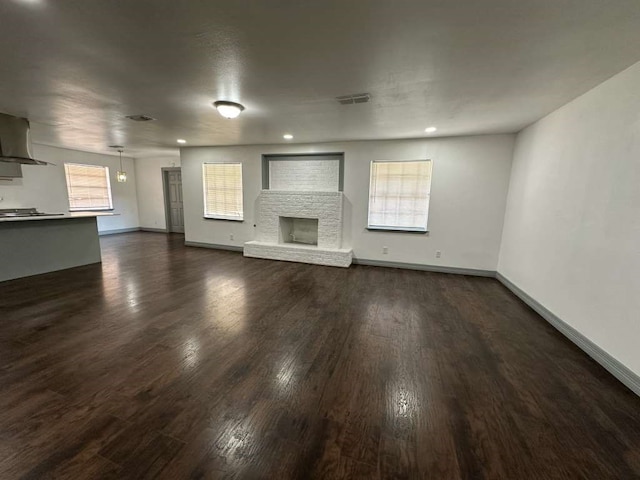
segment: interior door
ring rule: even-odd
[[[168,196],[169,220],[168,231],[173,232],[184,233],[184,220],[183,201],[182,190],[181,171],[168,171],[167,176]]]

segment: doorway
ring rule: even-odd
[[[181,171],[180,167],[162,168],[165,206],[166,228],[167,232],[184,233],[184,216]]]

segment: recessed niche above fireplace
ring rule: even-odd
[[[262,170],[263,190],[318,192],[332,192],[343,191],[344,179],[344,155],[340,153],[330,154],[284,155],[263,155]]]

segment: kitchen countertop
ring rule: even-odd
[[[34,221],[51,220],[64,220],[82,218],[86,218],[106,216],[115,216],[119,214],[108,212],[72,212],[61,215],[55,215],[47,216],[49,215],[14,217],[10,217],[0,218],[0,223],[9,222]]]

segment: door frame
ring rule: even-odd
[[[168,182],[168,176],[169,172],[181,172],[181,167],[161,167],[164,203],[165,219],[165,232],[170,234],[170,224],[171,226],[170,217],[170,200]]]

